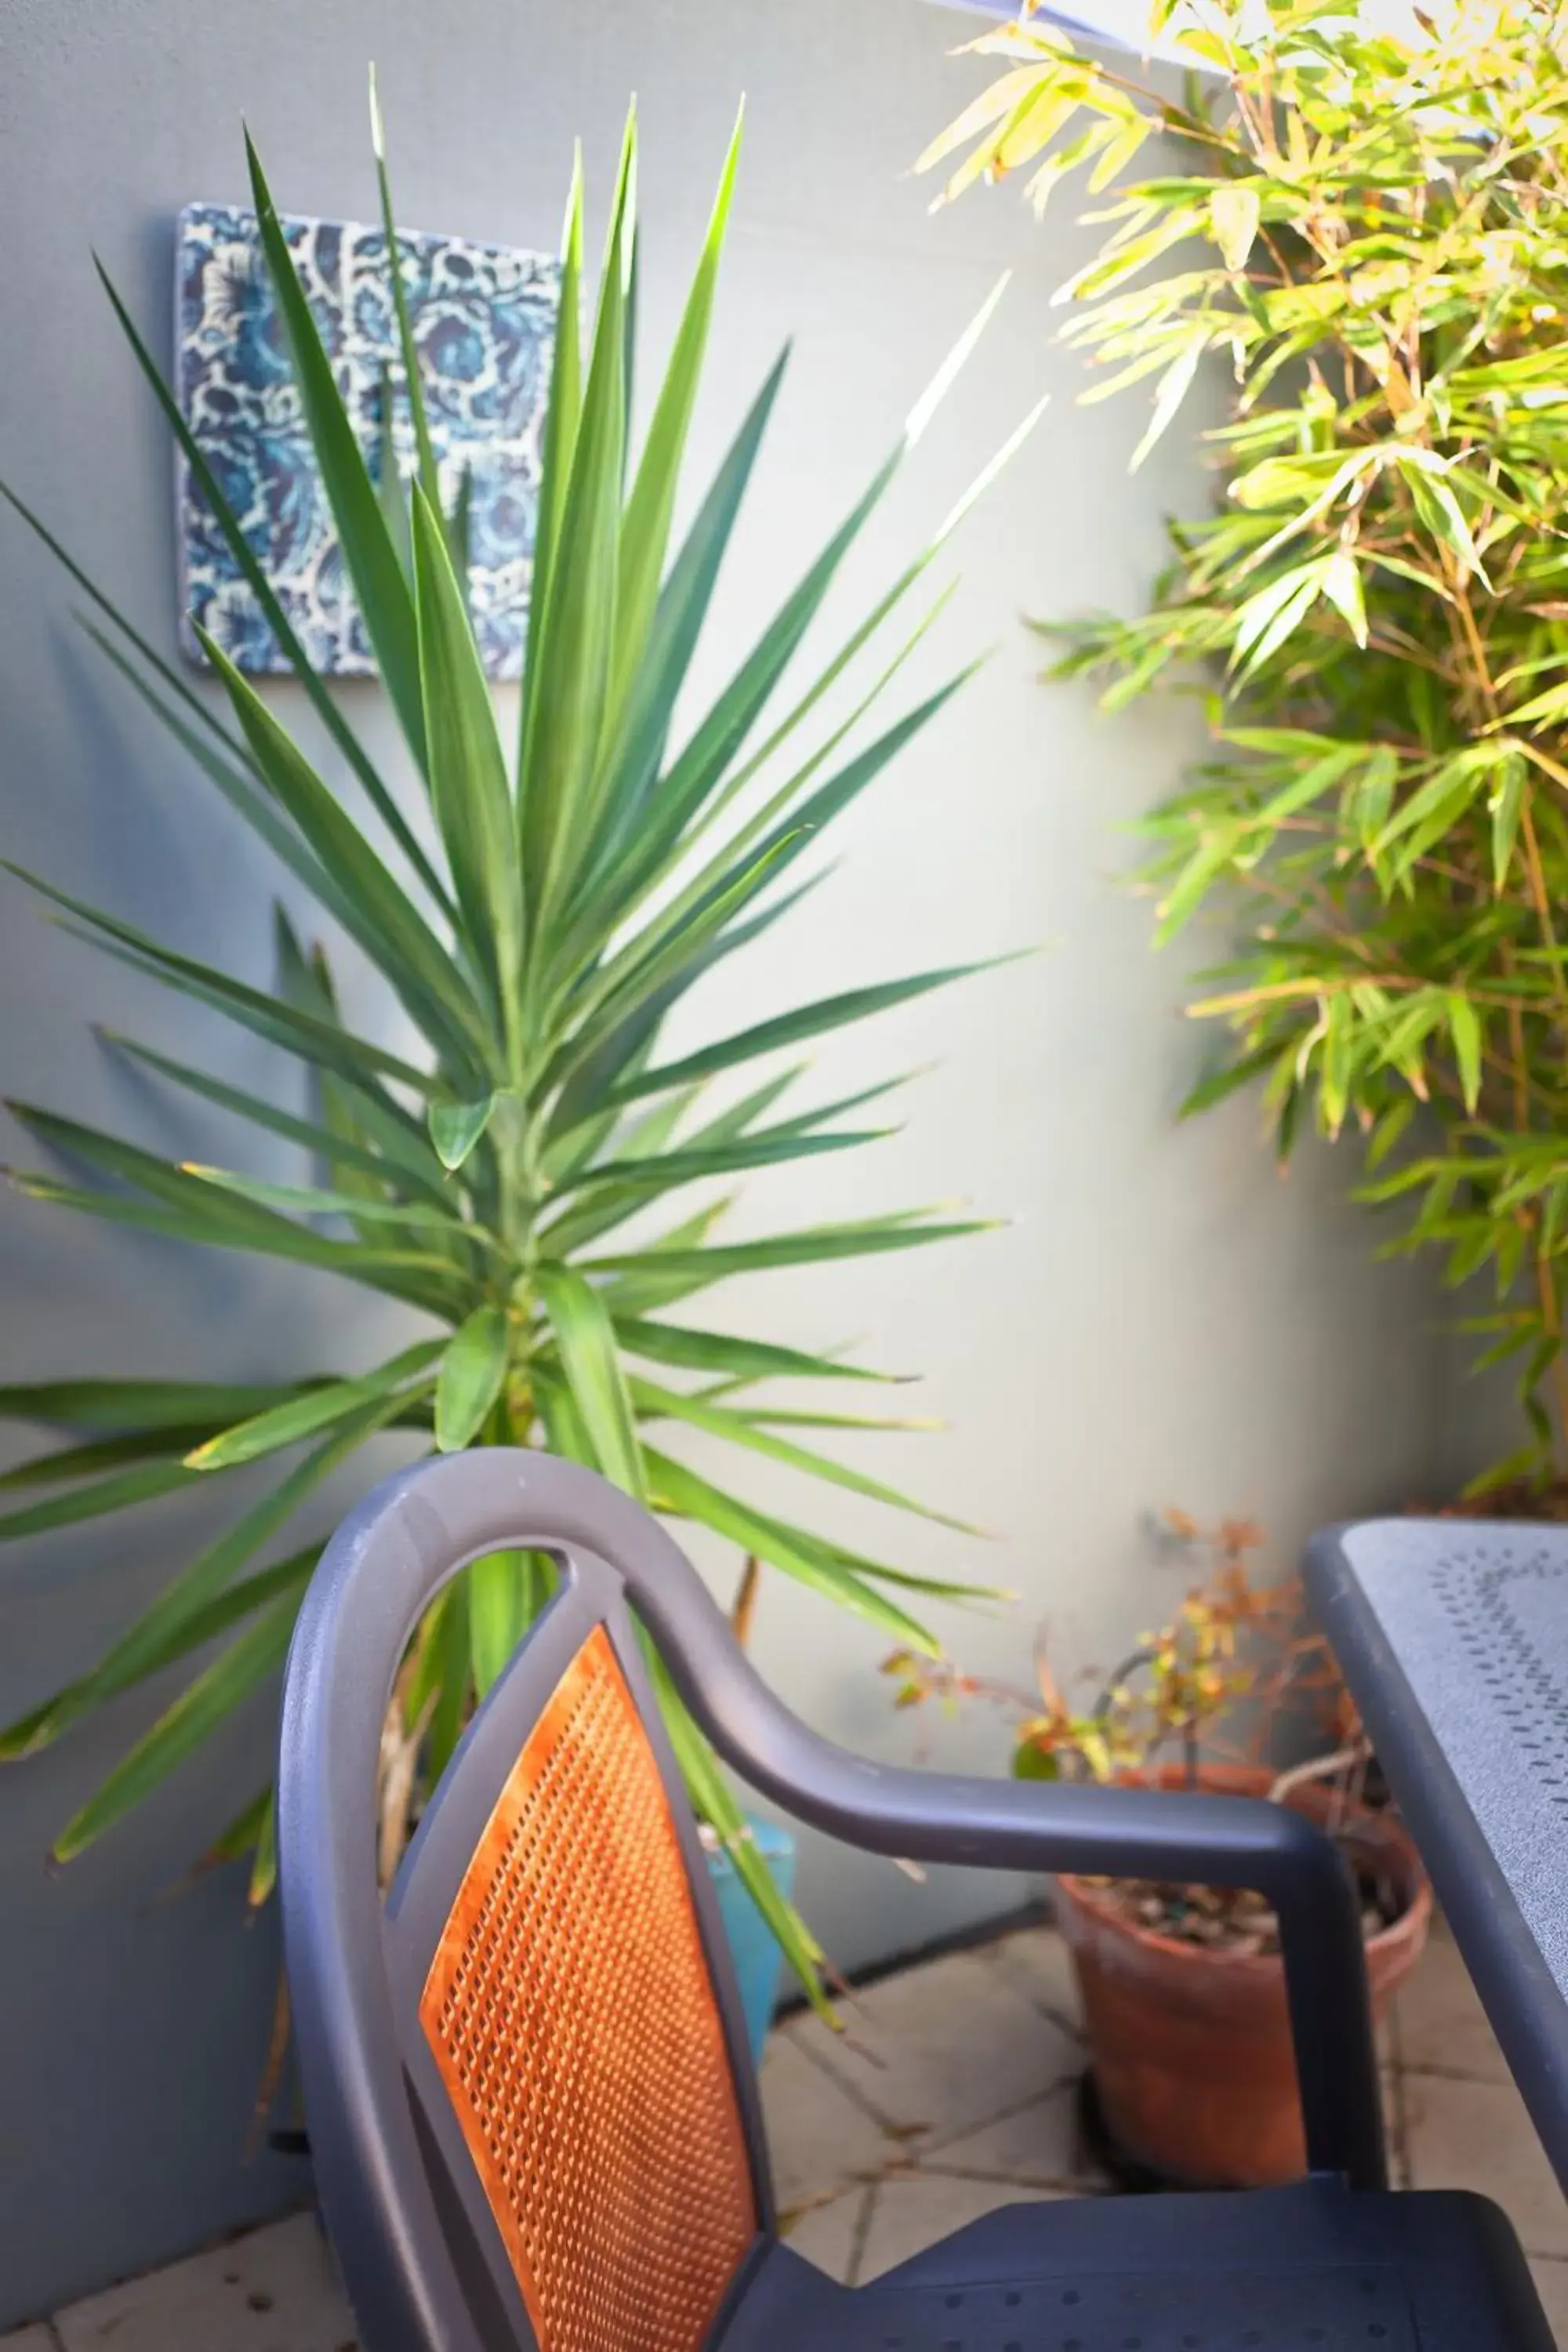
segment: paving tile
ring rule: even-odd
[[[1559,2346],[1568,2346],[1568,2261],[1536,2259],[1530,2265],[1546,2317]]]
[[[0,2352],[58,2352],[57,2340],[47,2325],[41,2322],[31,2324],[0,2336]]]
[[[1055,2087],[1082,2063],[1077,2042],[1010,1984],[982,1955],[966,1950],[902,1971],[864,1990],[845,2011],[848,2032],[837,2035],[815,2017],[785,2029],[887,2124],[918,2146],[933,2137],[952,2137]]]
[[[1077,2116],[1075,2086],[1069,2084],[1020,2109],[921,2153],[921,2170],[975,2175],[1030,2185],[1046,2186],[1084,2180],[1091,2172],[1080,2146]]]
[[[1505,2209],[1529,2254],[1568,2258],[1568,2208],[1518,2094],[1511,2084],[1496,2084],[1407,2071],[1403,2083],[1406,2143],[1412,2186],[1418,2189],[1447,2188],[1470,2189],[1491,2197]]]
[[[1068,1947],[1054,1927],[1042,1926],[1017,1930],[980,1949],[980,1956],[1013,1987],[1050,2017],[1076,2031],[1081,2030],[1081,2008],[1076,1974]]]
[[[923,2172],[890,2178],[875,2189],[863,2251],[856,2273],[856,2284],[869,2280],[997,2208],[1010,2204],[1049,2201],[1055,2192],[1002,2183]]]
[[[1431,1936],[1426,1951],[1396,2002],[1399,2053],[1405,2066],[1505,2084],[1510,2081],[1510,2072],[1450,1933],[1440,1924]]]
[[[858,2186],[824,2203],[809,2209],[786,2225],[782,2232],[792,2250],[842,2284],[848,2280],[868,2201],[875,2192],[870,2185]]]
[[[57,2315],[55,2324],[64,2352],[355,2352],[355,2326],[336,2281],[326,2247],[312,2215],[299,2215],[85,2300]]]
[[[861,2177],[875,2173],[900,2152],[900,2147],[786,2030],[771,2035],[760,2072],[761,2091],[778,2203],[784,2211],[816,2200]]]

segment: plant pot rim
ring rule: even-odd
[[[1058,1874],[1056,1883],[1078,1906],[1092,1914],[1105,1927],[1177,1962],[1209,1968],[1219,1966],[1259,1977],[1282,1971],[1282,1953],[1247,1953],[1177,1938],[1131,1919],[1101,1887],[1081,1874]],[[1415,1843],[1402,1822],[1361,1804],[1351,1809],[1352,1818],[1380,1821],[1410,1863],[1412,1885],[1401,1912],[1374,1936],[1363,1940],[1368,1958],[1414,1937],[1424,1937],[1433,1907],[1433,1889]],[[1208,1793],[1247,1796],[1264,1791],[1274,1776],[1261,1768],[1223,1765],[1200,1767],[1199,1783],[1209,1782]],[[1116,1776],[1124,1785],[1159,1786],[1156,1775],[1126,1773]],[[1129,1885],[1127,1878],[1117,1878],[1111,1885]]]

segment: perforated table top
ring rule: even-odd
[[[1315,1538],[1303,1570],[1310,1600],[1333,1646],[1559,2180],[1568,2189],[1568,1528],[1403,1519],[1360,1523]]]

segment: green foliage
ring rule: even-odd
[[[595,1465],[658,1508],[704,1525],[908,1643],[935,1646],[903,1601],[963,1593],[766,1514],[647,1443],[648,1430],[700,1432],[707,1465],[758,1454],[907,1510],[907,1496],[770,1429],[795,1420],[828,1432],[889,1425],[864,1414],[775,1411],[759,1383],[880,1378],[838,1360],[689,1325],[670,1311],[731,1274],[900,1250],[979,1227],[921,1211],[717,1244],[713,1180],[858,1146],[887,1131],[843,1125],[863,1097],[774,1112],[801,1068],[707,1099],[754,1064],[963,976],[947,968],[804,1003],[694,1052],[664,1052],[663,1024],[694,984],[791,908],[774,886],[946,699],[944,688],[842,760],[838,747],[921,635],[919,623],[846,719],[811,740],[817,702],[915,588],[958,512],[759,730],[843,558],[931,410],[932,396],[729,681],[682,738],[673,723],[784,365],[773,369],[676,544],[677,486],[702,367],[737,155],[732,146],[645,444],[629,449],[635,132],[628,124],[591,335],[581,344],[582,181],[573,180],[545,441],[528,665],[515,750],[503,743],[466,607],[462,504],[444,514],[403,300],[395,281],[419,470],[405,494],[381,450],[378,479],[355,439],[252,151],[252,184],[300,399],[358,598],[416,779],[411,814],[308,666],[125,308],[109,289],[136,356],[346,772],[341,790],[213,643],[233,729],[155,652],[10,492],[108,624],[97,641],[395,998],[417,1043],[395,1054],[344,1019],[326,952],[277,914],[279,988],[268,994],[37,881],[75,934],[286,1051],[306,1076],[302,1107],[253,1095],[141,1044],[112,1041],[155,1076],[303,1150],[310,1181],[283,1184],[157,1155],[39,1108],[13,1105],[23,1124],[86,1181],[14,1171],[24,1192],[186,1242],[294,1260],[385,1293],[433,1325],[378,1366],[240,1390],[102,1376],[0,1392],[0,1412],[63,1429],[69,1442],[3,1482],[28,1497],[0,1517],[0,1538],[91,1518],[251,1463],[279,1465],[273,1486],[174,1581],[94,1668],[0,1737],[0,1754],[33,1753],[104,1700],[201,1650],[196,1674],[57,1841],[73,1854],[158,1785],[279,1663],[321,1538],[257,1564],[323,1481],[379,1432],[409,1432],[442,1451],[489,1442],[544,1445]],[[419,1741],[426,1782],[550,1590],[549,1564],[512,1552],[478,1562],[420,1628],[399,1687],[389,1749]],[[689,1782],[809,1982],[821,1954],[753,1859],[731,1793],[669,1693],[670,1718]],[[271,1801],[262,1791],[217,1849],[254,1854],[253,1895],[272,1885]],[[379,119],[374,140],[384,218],[392,219]]]
[[[1098,256],[1063,288],[1067,339],[1107,372],[1087,400],[1142,384],[1153,394],[1142,454],[1168,427],[1206,358],[1221,361],[1233,386],[1228,419],[1207,436],[1222,481],[1218,512],[1172,530],[1173,559],[1142,616],[1052,625],[1058,676],[1102,675],[1108,709],[1161,685],[1206,688],[1214,752],[1146,827],[1163,940],[1201,912],[1226,925],[1235,946],[1188,1010],[1229,1030],[1231,1052],[1188,1101],[1194,1112],[1257,1078],[1281,1157],[1306,1121],[1363,1139],[1373,1199],[1405,1205],[1401,1249],[1438,1248],[1456,1286],[1486,1268],[1496,1287],[1483,1360],[1516,1358],[1531,1442],[1491,1477],[1568,1465],[1568,1371],[1561,1345],[1568,1247],[1568,983],[1562,931],[1568,859],[1568,10],[1547,0],[1475,0],[1404,41],[1361,27],[1341,0],[1164,0],[1155,12],[1199,66],[1179,104],[1077,51],[1065,34],[1023,20],[975,43],[1008,69],[925,158],[969,148],[948,189],[1031,163],[1035,202],[1074,169],[1110,196]],[[1128,184],[1131,162],[1154,131],[1169,136],[1156,176]]]

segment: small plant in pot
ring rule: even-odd
[[[1412,1840],[1381,1799],[1374,1759],[1325,1643],[1302,1630],[1296,1583],[1254,1584],[1247,1559],[1261,1539],[1252,1525],[1230,1520],[1208,1530],[1175,1512],[1163,1524],[1173,1543],[1205,1561],[1205,1574],[1169,1622],[1143,1638],[1110,1676],[1085,1676],[1094,1693],[1080,1708],[1058,1680],[1043,1648],[1037,1657],[1037,1691],[1026,1694],[897,1651],[885,1663],[902,1706],[978,1695],[1017,1713],[1013,1769],[1019,1777],[1105,1780],[1271,1799],[1306,1812],[1342,1846],[1360,1886],[1373,2009],[1378,2021],[1419,1957],[1429,1927],[1432,1895]],[[1085,2121],[1106,2162],[1131,2185],[1264,2186],[1300,2176],[1305,2159],[1276,1916],[1260,1896],[1248,1891],[1066,1875],[1056,1882],[1056,1919],[1075,1960],[1089,2046]],[[1308,1752],[1281,1769],[1270,1759],[1303,1746]]]

